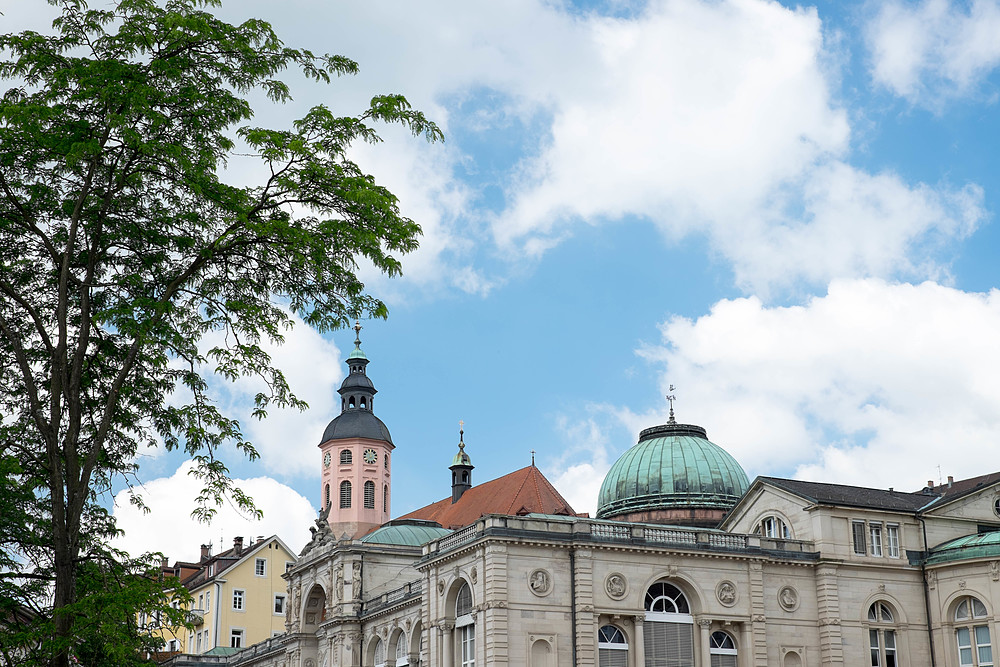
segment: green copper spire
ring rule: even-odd
[[[367,357],[360,347],[361,343],[360,338],[360,331],[362,328],[359,321],[357,320],[354,328],[356,332],[355,347],[348,357],[348,361],[358,359],[362,359],[367,361]]]

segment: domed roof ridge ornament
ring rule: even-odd
[[[672,393],[665,395],[670,407],[669,410],[669,415],[668,424],[676,424],[674,411],[673,404],[676,399],[675,395]],[[675,386],[671,383],[669,386],[669,391],[672,392],[675,390]]]

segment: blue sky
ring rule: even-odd
[[[356,159],[400,197],[402,210],[424,226],[422,248],[404,259],[404,278],[388,281],[363,269],[372,291],[390,304],[390,320],[362,323],[370,375],[380,391],[376,405],[394,438],[393,512],[396,516],[450,494],[449,464],[463,419],[476,482],[490,479],[535,461],[579,511],[594,511],[598,486],[609,465],[634,443],[639,429],[665,421],[667,387],[674,383],[678,419],[700,424],[753,475],[764,474],[914,490],[950,474],[960,478],[994,470],[1000,427],[1000,271],[997,267],[998,86],[1000,3],[949,1],[791,4],[747,0],[635,2],[369,2],[229,2],[220,12],[232,21],[254,16],[270,20],[288,44],[347,55],[360,63],[361,74],[323,87],[290,75],[296,103],[279,109],[259,103],[258,124],[282,126],[317,102],[355,114],[373,93],[401,92],[440,124],[448,139],[433,147],[388,127],[383,145],[357,147]],[[192,557],[200,540],[277,532],[294,547],[302,544],[319,498],[319,436],[331,417],[353,331],[321,338],[299,327],[278,353],[310,411],[243,423],[263,456],[252,464],[232,458],[232,468],[267,514],[254,526],[227,511],[211,528],[191,528],[178,510],[192,493],[178,458],[151,451],[140,463],[153,515],[140,519],[123,503],[117,510],[130,549],[162,549],[175,558]],[[41,21],[46,3],[0,0],[12,27]],[[221,402],[245,416],[252,383],[219,388]],[[255,165],[234,158],[231,177],[252,183]]]

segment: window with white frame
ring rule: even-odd
[[[789,528],[785,522],[780,518],[776,516],[767,516],[762,519],[754,529],[754,533],[762,535],[764,537],[778,539],[791,539],[791,533]]]
[[[867,614],[870,657],[872,667],[898,667],[895,622],[895,617],[892,609],[887,602],[880,601],[872,604],[869,608]]]
[[[210,612],[211,608],[211,591],[209,590],[205,592],[205,610]]]
[[[879,522],[871,522],[869,525],[870,547],[872,556],[881,557],[883,552],[882,537],[882,524]]]
[[[693,618],[687,598],[677,587],[667,582],[660,581],[650,586],[645,595],[645,621],[643,625],[644,647],[647,664],[660,665],[694,665],[693,630]]]
[[[266,575],[266,558],[259,557],[255,559],[255,566],[254,570],[255,576],[262,577]]]
[[[233,591],[232,606],[233,610],[239,611],[243,611],[245,608],[245,591],[241,589],[234,589]]]
[[[231,628],[230,641],[230,648],[242,648],[244,645],[244,639],[245,631],[241,628]]]
[[[286,600],[286,596],[283,594],[275,594],[274,597],[273,613],[276,615],[285,615]]]
[[[294,562],[290,561],[285,561],[285,571],[286,573],[290,571],[294,565]]]
[[[199,594],[198,601],[198,605],[197,609],[201,610],[205,610],[204,601],[204,594]]]
[[[988,618],[989,614],[984,604],[977,597],[969,596],[961,599],[956,607],[955,615],[956,635],[959,663],[960,667],[994,667]]]
[[[199,655],[202,651],[202,632],[198,632],[197,636],[195,648],[195,653]]]
[[[890,524],[886,524],[886,544],[887,556],[893,558],[900,558],[899,528],[898,524]]]
[[[395,659],[395,667],[408,667],[409,663],[409,656],[405,634],[400,633],[397,638],[396,642]]]
[[[727,633],[722,631],[715,631],[710,637],[710,663],[711,667],[737,667],[738,663],[738,655],[735,643],[733,637]]]
[[[374,653],[374,667],[386,667],[386,650],[385,643],[379,638],[376,642]]]
[[[867,555],[866,536],[866,529],[864,521],[852,521],[853,552],[857,555]]]
[[[598,639],[599,667],[628,667],[628,645],[626,637],[621,629],[613,625],[606,625],[599,628]]]
[[[456,627],[459,659],[457,663],[459,667],[475,667],[475,625],[473,617],[473,601],[470,587],[466,582],[459,591],[456,601]]]

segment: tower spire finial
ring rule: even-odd
[[[462,452],[464,452],[464,420],[459,420],[460,430],[460,438],[459,447]]]
[[[666,396],[666,400],[667,400],[670,406],[669,413],[669,418],[668,423],[672,424],[676,423],[674,411],[673,404],[676,399],[675,395],[671,393]],[[672,392],[675,390],[675,386],[671,384],[669,386],[669,391]]]
[[[360,332],[362,328],[359,320],[356,320],[355,326],[353,327],[356,333],[356,337],[355,342],[356,347],[360,348]]]

